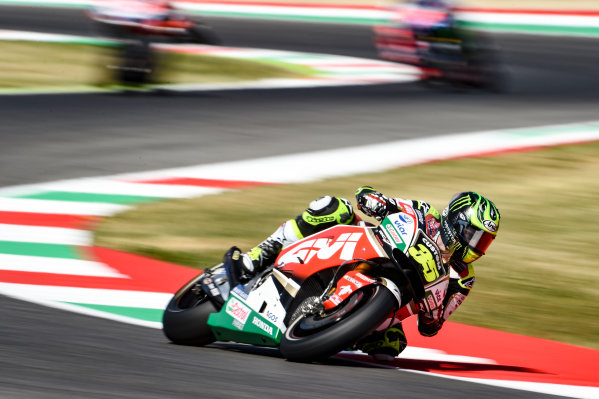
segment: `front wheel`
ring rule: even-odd
[[[198,283],[197,283],[201,276],[198,276],[178,291],[168,304],[163,316],[163,331],[167,338],[175,344],[190,345],[206,345],[215,341],[215,337],[207,323],[208,317],[217,310],[206,294],[202,290]]]
[[[382,323],[396,306],[397,302],[393,294],[385,287],[378,285],[369,285],[351,295],[348,299],[334,309],[318,314],[311,314],[300,316],[291,323],[281,340],[280,349],[283,356],[292,361],[307,362],[325,359],[351,346],[357,341],[371,332]]]

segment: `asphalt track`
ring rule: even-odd
[[[591,39],[503,35],[497,39],[513,77],[510,90],[502,94],[427,89],[418,84],[266,91],[261,90],[167,95],[47,95],[0,97],[0,186],[190,165],[379,142],[451,133],[596,120],[599,101],[599,41]],[[210,348],[186,348],[168,344],[160,331],[68,313],[0,297],[0,397],[17,398],[121,398],[221,397],[247,398],[282,397],[292,398],[375,397],[444,398],[528,398],[548,396],[524,391],[516,391],[333,360],[325,364],[296,364],[282,360],[276,351],[224,343]],[[284,49],[374,57],[369,27],[220,19],[208,19],[228,45]],[[83,34],[90,29],[78,10],[1,7],[0,28]]]

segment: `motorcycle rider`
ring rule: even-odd
[[[444,261],[450,268],[450,280],[447,292],[441,307],[432,312],[418,311],[418,329],[421,335],[430,337],[436,335],[447,318],[461,305],[473,286],[475,279],[472,263],[483,255],[497,235],[500,219],[499,211],[492,201],[474,192],[464,192],[455,194],[441,214],[427,202],[388,197],[368,186],[364,186],[357,189],[355,196],[358,209],[368,216],[380,221],[388,215],[402,211],[402,204],[412,206],[416,212],[420,212],[425,222],[427,235],[435,241],[441,251]],[[282,248],[305,237],[338,224],[357,224],[361,220],[354,212],[351,203],[345,199],[328,196],[324,196],[310,203],[308,208],[295,218],[282,223],[275,232],[247,253],[243,254],[241,260],[243,270],[249,277],[272,265]],[[404,307],[391,316],[373,333],[356,344],[357,348],[380,360],[391,360],[407,347],[407,340],[401,324],[401,319],[406,317]]]

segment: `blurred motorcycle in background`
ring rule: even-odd
[[[211,27],[176,10],[168,1],[160,0],[113,0],[100,2],[86,12],[87,17],[94,23],[96,29],[100,35],[108,37],[116,42],[114,59],[116,63],[108,65],[109,69],[113,70],[117,82],[129,86],[142,85],[151,81],[151,77],[158,66],[156,54],[151,45],[152,42],[182,43],[190,43],[215,45],[220,43],[220,39]]]
[[[463,87],[468,86],[493,91],[505,90],[507,76],[505,68],[500,61],[499,50],[488,35],[461,27],[457,21],[455,8],[444,0],[412,0],[392,8],[393,17],[387,24],[374,26],[374,41],[379,57],[390,61],[418,66],[422,72],[421,81],[428,84],[443,83]]]

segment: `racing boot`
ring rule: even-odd
[[[277,256],[280,252],[283,246],[281,242],[271,237],[269,237],[261,243],[249,251],[249,252],[242,255],[242,267],[245,278],[251,278],[273,264]]]
[[[391,361],[405,349],[407,345],[407,340],[401,323],[398,323],[385,330],[375,332],[366,337],[358,343],[358,347],[361,351],[366,353],[379,361]]]

